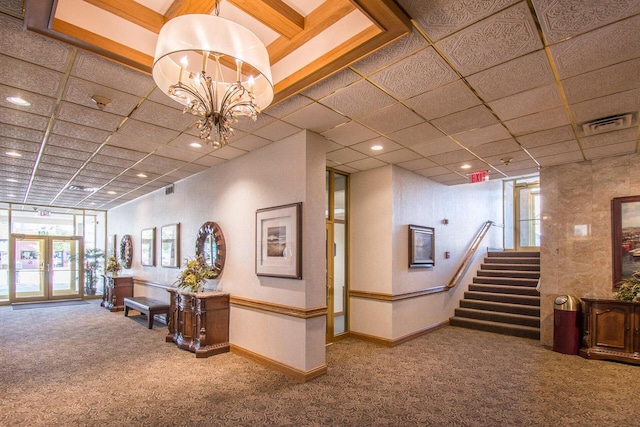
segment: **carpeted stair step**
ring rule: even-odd
[[[518,286],[527,287],[531,287],[535,288],[537,286],[539,279],[521,278],[515,278],[493,277],[473,277],[473,283],[481,284],[498,285]]]
[[[535,288],[520,286],[497,285],[483,284],[469,284],[469,291],[491,293],[500,294],[536,296],[539,297],[539,293]]]
[[[530,264],[539,265],[540,261],[540,258],[526,257],[485,257],[484,262],[486,264],[507,264],[511,265],[516,264]]]
[[[492,264],[482,264],[480,268],[483,270],[503,270],[520,271],[537,272],[539,275],[540,267],[538,264],[507,264],[509,263],[503,264],[494,263]]]
[[[510,313],[531,316],[535,316],[539,318],[540,314],[540,310],[539,306],[534,306],[519,304],[504,303],[500,302],[465,299],[460,301],[460,307],[463,308],[475,309],[489,311]]]
[[[479,320],[484,320],[501,323],[505,323],[515,325],[520,325],[538,328],[540,327],[540,321],[539,317],[524,315],[491,311],[465,308],[457,308],[455,311],[455,317],[467,318]]]
[[[487,301],[500,302],[525,305],[540,306],[540,296],[531,296],[511,294],[496,293],[486,292],[468,291],[464,293],[464,298],[467,299]]]
[[[501,252],[497,251],[489,251],[486,256],[493,257],[511,258],[515,257],[516,258],[523,257],[540,258],[540,252],[528,251]]]
[[[450,325],[491,332],[540,340],[540,330],[537,328],[519,325],[510,325],[504,323],[458,317],[456,315],[450,319]]]
[[[506,270],[499,270],[481,269],[476,272],[476,275],[480,277],[499,277],[518,278],[522,278],[539,279],[540,275],[540,271],[528,271]]]

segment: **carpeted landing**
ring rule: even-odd
[[[285,376],[231,353],[201,359],[164,341],[166,328],[146,329],[144,319],[127,318],[99,307],[99,300],[86,305],[48,310],[16,310],[0,306],[0,426],[92,426],[96,425],[167,426],[326,426],[449,426],[552,426],[607,426],[638,425],[638,397],[640,393],[640,367],[558,354],[542,347],[539,341],[453,327],[443,328],[392,349],[352,339],[327,346],[328,374],[310,383],[297,384]]]

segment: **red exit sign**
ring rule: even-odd
[[[474,172],[469,175],[469,179],[471,183],[475,183],[487,181],[489,180],[488,170],[486,170],[482,171]]]

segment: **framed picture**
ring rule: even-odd
[[[112,256],[117,257],[116,251],[117,245],[117,239],[115,234],[111,235],[108,235],[107,238],[107,246],[106,244],[107,249],[106,253],[107,257],[108,257]]]
[[[153,228],[143,229],[141,233],[141,264],[144,266],[155,266],[155,235],[156,229],[154,226]]]
[[[302,202],[288,205],[257,210],[256,215],[256,275],[261,276],[280,277],[285,278],[302,279],[301,263],[302,259],[301,218],[301,212]]]
[[[161,267],[180,268],[180,223],[172,224],[161,226]]]
[[[434,228],[409,224],[409,268],[432,267],[435,265],[434,256]]]
[[[611,201],[612,222],[613,285],[612,289],[616,292],[620,280],[630,277],[634,271],[640,270],[640,196],[630,196],[615,198]]]

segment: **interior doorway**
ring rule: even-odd
[[[540,210],[541,202],[539,176],[525,178],[509,181],[505,181],[504,186],[505,243],[505,249],[528,251],[539,251],[541,235]]]
[[[9,269],[9,299],[11,303],[54,300],[59,299],[82,298],[83,294],[83,246],[81,237],[52,236],[44,236],[12,234],[10,238]]]
[[[326,205],[326,269],[327,309],[327,322],[326,341],[329,343],[348,336],[348,227],[347,223],[348,213],[348,176],[332,170],[326,170],[326,186],[327,190]]]

